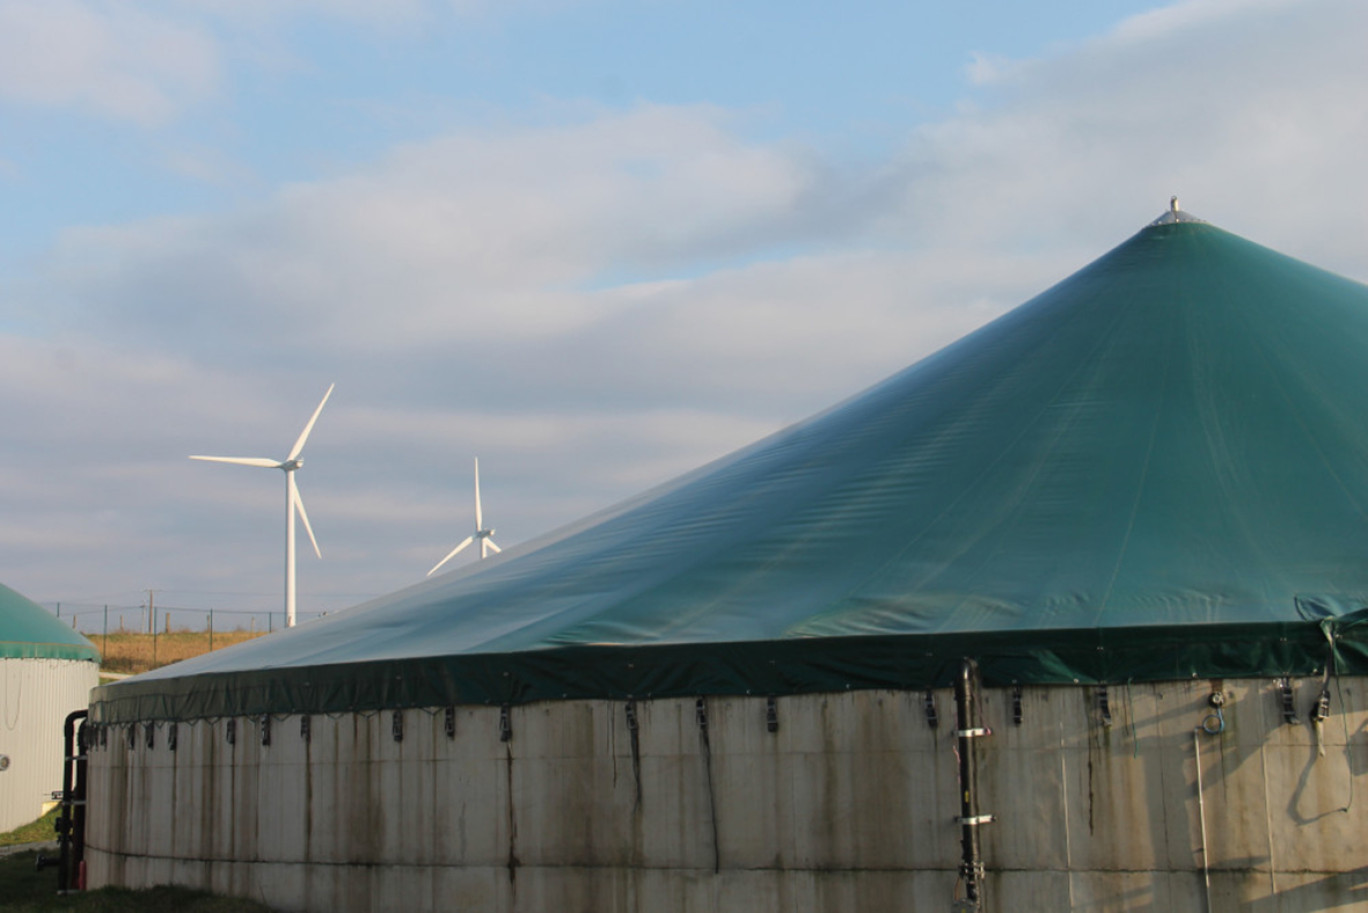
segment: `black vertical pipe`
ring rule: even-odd
[[[77,735],[76,721],[87,718],[88,711],[83,709],[69,713],[64,721],[63,786],[61,797],[61,811],[56,825],[59,843],[59,893],[72,889],[72,864],[78,864],[83,848],[83,836],[85,812],[84,803],[84,747]]]
[[[75,745],[77,752],[74,764],[73,805],[71,839],[71,862],[75,873],[74,887],[79,890],[86,889],[83,869],[84,861],[84,842],[87,814],[89,730],[86,720],[87,711],[80,711],[82,721],[76,731]]]
[[[976,765],[973,756],[977,717],[974,689],[975,664],[966,658],[956,683],[958,760],[960,793],[961,854],[960,875],[965,887],[965,900],[969,910],[980,910],[983,872],[978,833]]]

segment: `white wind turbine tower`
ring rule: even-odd
[[[426,575],[430,576],[473,542],[478,541],[480,545],[480,559],[486,558],[490,549],[497,553],[502,550],[493,542],[492,537],[495,530],[483,528],[479,481],[478,457],[474,459],[475,499],[475,532],[463,540],[435,566]]]
[[[247,458],[192,455],[189,459],[229,463],[282,470],[286,479],[286,494],[285,611],[287,628],[296,625],[296,586],[295,557],[296,549],[295,518],[296,512],[302,521],[312,543],[317,556],[322,557],[293,475],[304,464],[300,454],[312,429],[334,388],[334,383],[329,388],[284,461],[265,458]]]

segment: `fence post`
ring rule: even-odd
[[[103,640],[103,648],[102,652],[107,656],[108,652],[108,606],[106,603],[103,610],[104,621]]]
[[[209,651],[213,652],[213,635],[214,631],[213,626],[213,610],[211,609],[208,614]]]

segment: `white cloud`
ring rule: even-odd
[[[49,388],[0,398],[12,437],[0,494],[25,510],[7,513],[0,540],[21,543],[22,517],[51,496],[43,541],[78,541],[88,575],[124,589],[256,578],[273,594],[278,576],[278,477],[185,462],[188,452],[274,453],[289,444],[329,380],[340,385],[312,440],[301,484],[328,561],[300,566],[306,593],[379,593],[418,578],[468,522],[469,457],[480,455],[487,509],[509,545],[740,445],[851,393],[1059,280],[1142,226],[1177,192],[1191,211],[1252,239],[1361,278],[1368,276],[1368,186],[1357,158],[1368,141],[1368,118],[1359,99],[1368,71],[1356,39],[1368,31],[1368,8],[1353,1],[1235,3],[1202,0],[1156,12],[1045,60],[985,62],[982,103],[916,131],[896,158],[859,175],[839,172],[805,149],[743,139],[720,111],[646,106],[625,114],[590,114],[568,125],[462,133],[400,148],[356,174],[288,186],[249,211],[71,231],[21,297],[53,341],[10,340],[0,363],[2,389],[20,390],[23,377],[53,376]],[[71,557],[20,548],[5,567],[60,593]],[[59,483],[39,473],[54,450],[73,494],[61,502]],[[88,530],[114,540],[141,543],[92,554]],[[116,459],[133,465],[116,483],[96,468]]]
[[[165,165],[170,172],[202,183],[222,186],[237,185],[253,185],[259,182],[252,170],[220,150],[193,144],[187,144],[165,154]]]
[[[606,302],[579,289],[601,274],[621,269],[665,270],[750,248],[777,232],[798,208],[813,179],[803,162],[774,149],[747,144],[727,134],[713,111],[646,108],[573,126],[454,137],[399,149],[372,170],[336,180],[291,186],[267,205],[226,218],[182,219],[72,232],[53,262],[93,317],[113,330],[135,326],[191,346],[257,338],[267,331],[328,345],[364,349],[444,346],[456,340],[548,337],[580,327],[600,316]]]
[[[172,19],[153,15],[128,4],[112,4],[75,0],[0,0],[0,98],[29,105],[72,107],[111,118],[149,124],[161,122],[215,91],[220,77],[217,45],[202,29]]]
[[[1025,251],[1112,237],[1137,226],[1135,206],[1146,205],[1157,215],[1170,193],[1178,193],[1191,210],[1261,242],[1339,269],[1364,271],[1352,239],[1363,235],[1368,188],[1355,161],[1368,136],[1368,119],[1358,90],[1368,79],[1368,62],[1358,45],[1368,30],[1368,6],[1349,0],[1310,2],[1234,2],[1199,0],[1126,21],[1114,31],[1060,56],[1002,66],[995,75],[994,93],[980,109],[922,128],[889,182],[902,194],[901,226],[921,243],[951,239],[984,247]]]
[[[196,10],[222,21],[258,25],[272,23],[293,17],[324,16],[373,25],[408,21],[418,18],[426,11],[438,5],[434,0],[387,0],[380,2],[373,0],[179,0],[179,5]]]
[[[148,125],[159,125],[221,94],[228,79],[229,57],[271,69],[295,69],[307,66],[287,44],[281,32],[294,21],[329,19],[370,30],[409,31],[421,27],[449,7],[436,0],[241,0],[162,0],[138,4],[96,0],[0,0],[0,100],[29,106],[71,109],[113,120]],[[461,12],[460,3],[449,8]]]
[[[1199,33],[1207,40],[1226,26],[1232,24],[1240,25],[1247,21],[1286,10],[1296,12],[1298,7],[1305,7],[1305,0],[1187,0],[1135,15],[1124,20],[1107,36],[1098,43],[1108,45],[1128,44],[1138,46],[1151,46],[1155,42],[1169,40],[1182,33]]]

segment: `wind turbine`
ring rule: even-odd
[[[285,611],[287,628],[296,625],[296,586],[295,559],[296,545],[295,518],[296,512],[303,523],[317,556],[322,557],[293,475],[304,464],[300,455],[305,443],[334,388],[332,383],[284,461],[265,458],[224,457],[193,455],[189,459],[230,463],[258,467],[280,469],[286,474],[286,494]]]
[[[491,528],[483,528],[479,481],[478,457],[474,459],[475,499],[475,532],[463,540],[445,557],[426,574],[430,576],[473,542],[478,541],[480,546],[480,559],[486,558],[490,549],[497,553],[502,551],[493,541],[492,536],[495,531]]]

